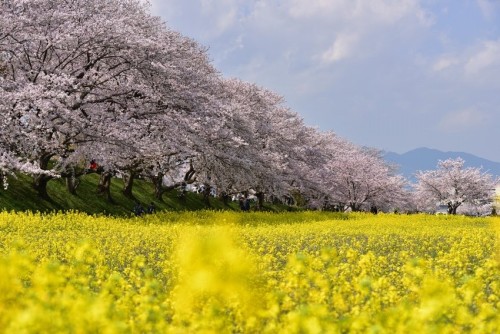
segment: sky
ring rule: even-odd
[[[226,77],[234,77],[260,85],[283,96],[288,107],[302,116],[306,124],[324,130],[330,130],[359,145],[401,153],[420,147],[426,147],[447,151],[463,151],[500,163],[500,0],[152,0],[152,13],[162,18],[170,28],[192,38],[207,48],[214,66]]]

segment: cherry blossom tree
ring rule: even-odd
[[[351,143],[345,141],[337,146],[337,151],[334,157],[330,160],[326,166],[326,177],[325,181],[329,189],[329,196],[328,201],[336,205],[341,209],[349,208],[353,211],[370,210],[375,212],[380,209],[395,209],[401,206],[404,200],[406,192],[405,190],[406,180],[401,176],[395,174],[394,168],[386,163],[381,156],[380,151],[370,148],[358,147]]]
[[[195,154],[192,158],[192,162],[198,182],[203,183],[207,195],[211,187],[215,187],[219,193],[225,196],[244,192],[256,187],[256,181],[264,168],[270,173],[276,173],[275,167],[270,159],[263,159],[267,151],[262,139],[264,129],[260,125],[263,121],[264,114],[268,119],[274,115],[275,109],[281,102],[281,98],[269,91],[252,84],[233,79],[226,79],[219,83],[215,106],[219,113],[213,112],[211,117],[205,117],[202,123],[196,128],[197,136],[193,136],[192,148]],[[270,123],[265,121],[267,128],[271,127]]]
[[[205,190],[215,186],[222,197],[254,191],[261,207],[266,196],[281,197],[287,195],[301,184],[298,180],[304,180],[306,174],[304,170],[304,161],[310,161],[316,151],[312,148],[315,144],[309,138],[315,138],[317,132],[305,126],[301,118],[285,106],[283,98],[275,93],[253,84],[234,79],[223,80],[219,89],[218,108],[223,114],[215,119],[207,126],[200,128],[200,141],[194,145],[196,153],[192,160],[198,182],[205,183]],[[310,149],[305,148],[310,144]]]
[[[424,171],[420,171],[416,174],[417,180],[415,187],[416,197],[429,200],[434,207],[438,204],[447,205],[449,214],[457,214],[457,210],[462,204],[466,203],[477,206],[492,202],[495,190],[495,186],[498,182],[489,173],[482,172],[481,168],[471,167],[464,167],[465,160],[458,158],[456,159],[448,159],[443,161],[439,161],[436,170]]]
[[[7,1],[1,1],[0,53],[6,68],[0,88],[0,103],[2,123],[1,141],[9,147],[13,155],[36,162],[42,170],[51,169],[62,174],[76,148],[92,142],[105,142],[120,151],[132,146],[133,136],[139,134],[131,128],[139,118],[153,118],[157,115],[179,112],[202,113],[207,88],[216,72],[207,60],[206,52],[193,41],[167,29],[159,19],[151,16],[142,2],[129,0],[72,0],[63,2],[52,0]],[[38,174],[33,181],[41,197],[46,197],[47,174]],[[175,133],[171,126],[166,131]],[[49,167],[51,160],[57,163]]]

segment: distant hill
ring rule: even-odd
[[[483,172],[487,172],[495,176],[500,176],[500,163],[491,161],[465,152],[445,152],[434,149],[426,148],[418,148],[402,154],[391,152],[385,152],[384,157],[387,162],[395,164],[399,166],[399,173],[406,177],[411,181],[415,181],[415,173],[420,170],[431,170],[436,169],[439,160],[462,158],[465,162],[465,167],[482,167]]]

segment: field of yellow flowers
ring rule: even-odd
[[[0,333],[337,333],[497,333],[500,328],[500,274],[497,232],[500,227],[500,218],[437,217],[426,215],[378,215],[354,214],[346,215],[316,212],[280,213],[201,212],[165,213],[137,218],[114,218],[73,213],[60,214],[0,213]]]

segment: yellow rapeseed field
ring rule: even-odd
[[[500,233],[500,218],[471,218],[456,216],[332,214],[317,212],[283,213],[202,212],[167,213],[127,219],[69,213],[64,214],[0,213],[0,333],[498,333],[500,329],[500,255],[497,237]]]

